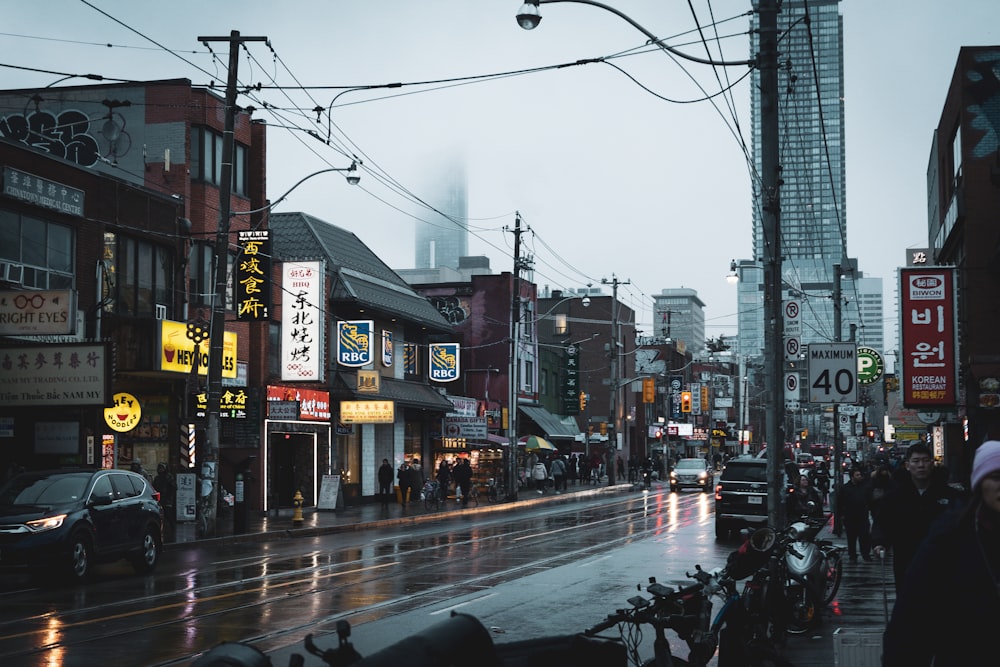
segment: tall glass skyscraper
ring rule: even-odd
[[[464,163],[457,159],[443,169],[435,187],[440,195],[428,201],[439,213],[422,209],[416,217],[415,246],[415,269],[423,269],[445,267],[459,269],[459,258],[468,255],[468,212],[467,181]]]
[[[865,279],[865,299],[861,295],[860,274],[846,253],[846,204],[843,27],[838,0],[784,0],[778,17],[779,81],[778,89],[780,186],[780,211],[779,215],[784,293],[786,299],[798,299],[801,305],[802,345],[836,340],[833,311],[834,265],[840,265],[845,276],[841,284],[846,307],[842,311],[842,340],[849,339],[851,323],[859,324],[862,313],[866,319],[860,327],[870,339],[881,341],[881,313],[871,322],[873,303],[881,304],[881,279]],[[739,260],[739,355],[750,358],[761,356],[764,345],[763,266],[766,257],[761,206],[763,201],[759,180],[754,184],[753,231],[753,260]],[[753,152],[755,170],[761,173],[761,108],[759,72],[755,70],[752,91]]]

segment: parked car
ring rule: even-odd
[[[740,456],[729,460],[723,470],[715,487],[715,529],[716,537],[721,539],[727,537],[730,532],[745,527],[759,527],[767,524],[768,506],[767,498],[768,492],[767,467],[767,459],[748,456]]]
[[[707,493],[713,487],[714,471],[709,469],[704,459],[698,458],[685,458],[679,460],[669,473],[670,489],[673,493],[684,488],[697,488]]]
[[[82,581],[88,578],[95,564],[127,558],[137,573],[153,572],[161,554],[163,517],[158,494],[143,475],[121,470],[62,469],[57,470],[22,472],[0,486],[0,569],[26,569],[38,575],[63,575],[74,581]]]

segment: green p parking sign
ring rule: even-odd
[[[857,380],[860,385],[869,385],[875,383],[882,377],[884,370],[884,364],[881,354],[873,348],[865,347],[859,347],[857,350]]]

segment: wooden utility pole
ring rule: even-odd
[[[224,112],[225,116],[219,189],[220,209],[215,243],[214,262],[215,289],[210,329],[208,366],[207,419],[206,434],[197,461],[200,467],[201,491],[196,514],[198,529],[202,537],[214,537],[216,533],[216,511],[218,499],[218,471],[220,428],[220,409],[226,302],[228,282],[229,233],[230,224],[234,150],[234,135],[237,89],[237,75],[240,45],[249,41],[267,41],[267,37],[241,37],[239,31],[233,30],[230,36],[203,36],[196,38],[201,42],[229,42],[229,60]]]

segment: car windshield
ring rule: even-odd
[[[74,473],[70,474],[46,475],[27,474],[20,475],[10,480],[0,491],[0,507],[18,506],[48,506],[68,503],[80,500],[85,492],[91,476],[91,473]]]
[[[706,465],[705,462],[700,459],[682,459],[676,464],[676,468],[681,469],[705,469]]]

